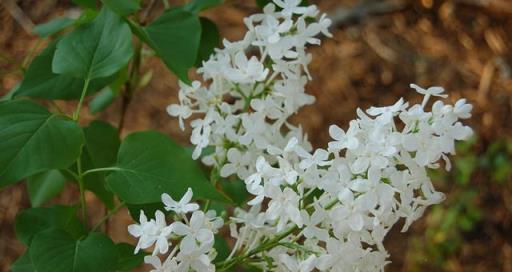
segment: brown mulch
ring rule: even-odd
[[[512,137],[512,3],[508,0],[460,0],[444,1],[423,0],[419,1],[406,1],[403,9],[379,15],[365,15],[357,20],[348,22],[334,31],[334,39],[324,40],[322,47],[311,49],[314,56],[311,70],[314,80],[307,88],[317,99],[316,103],[301,110],[292,120],[303,125],[314,145],[323,146],[328,141],[327,126],[334,123],[346,128],[349,120],[355,117],[355,108],[391,104],[402,96],[417,100],[417,96],[407,86],[413,82],[423,86],[438,85],[446,88],[452,101],[464,96],[475,105],[474,116],[470,121],[478,135],[477,152],[484,151],[494,140]],[[500,186],[488,182],[488,173],[478,173],[471,182],[479,192],[477,203],[483,211],[483,219],[476,229],[466,235],[466,240],[460,250],[449,256],[443,271],[512,271],[512,180]],[[128,113],[124,134],[132,131],[154,129],[165,132],[183,143],[187,143],[187,135],[179,131],[177,121],[166,114],[165,106],[176,101],[177,88],[176,79],[158,60],[150,59],[143,64],[144,71],[153,70],[153,78],[149,85],[136,95]],[[25,33],[0,3],[0,95],[12,88],[21,77],[19,66],[36,43],[37,37]],[[15,238],[14,219],[19,210],[30,207],[24,184],[0,189],[0,271],[8,271],[10,265],[25,249]],[[387,271],[424,271],[430,268],[428,259],[420,266],[411,262],[412,237],[422,236],[426,228],[425,220],[419,220],[407,234],[393,231],[387,240],[392,262]],[[219,25],[222,36],[230,40],[241,38],[243,31],[242,18],[255,10],[253,1],[233,0],[205,14]],[[48,0],[23,0],[18,3],[27,16],[36,24],[67,12],[71,7],[68,1]],[[109,233],[117,241],[134,241],[127,236],[126,226],[131,220],[123,210],[109,225]],[[345,1],[323,0],[314,2],[327,12],[339,7],[350,8],[363,1],[349,0]],[[114,123],[118,122],[119,102],[99,116],[86,115],[86,121],[97,117]],[[78,197],[75,189],[69,186],[54,203],[75,203]],[[91,210],[91,221],[98,220],[104,210]],[[72,103],[58,102],[63,108],[72,109]],[[88,202],[97,202],[93,195],[88,195]],[[162,7],[151,15],[156,16]]]

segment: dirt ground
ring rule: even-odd
[[[317,98],[316,103],[303,109],[293,119],[304,126],[315,146],[324,146],[328,140],[327,128],[332,122],[344,128],[355,115],[355,108],[390,104],[402,96],[416,100],[420,99],[407,86],[413,82],[423,86],[437,85],[445,87],[452,101],[464,96],[475,106],[474,116],[470,121],[478,136],[473,152],[479,157],[497,140],[512,140],[512,0],[454,0],[442,1],[430,0],[412,1],[318,0],[313,2],[332,15],[337,23],[333,39],[324,40],[322,46],[312,49],[313,61],[310,69],[314,79],[307,90]],[[471,177],[470,186],[479,193],[473,201],[481,211],[481,217],[472,229],[462,233],[463,244],[447,255],[441,265],[434,265],[428,255],[418,258],[415,252],[424,246],[424,234],[430,226],[426,217],[415,223],[408,233],[393,231],[386,241],[392,262],[386,271],[512,271],[512,181],[510,177],[502,184],[490,182],[490,172],[476,171]],[[164,132],[183,143],[187,144],[187,134],[179,131],[177,121],[166,114],[165,107],[177,100],[177,80],[157,59],[148,59],[143,66],[144,71],[152,70],[153,78],[146,88],[137,93],[128,112],[124,135],[132,131],[154,129]],[[37,37],[24,31],[0,2],[0,94],[6,93],[22,76],[19,67],[31,50],[37,46]],[[30,206],[25,187],[22,183],[0,190],[0,271],[8,271],[11,264],[25,249],[16,239],[13,224],[17,212]],[[225,4],[204,14],[219,25],[223,37],[231,40],[240,38],[243,34],[242,18],[256,10],[253,1],[227,0]],[[22,0],[17,3],[25,15],[35,24],[45,22],[52,18],[69,12],[72,7],[68,1],[50,0]],[[126,227],[131,221],[126,211],[121,211],[107,226],[115,241],[135,242],[128,237]],[[87,120],[98,118],[116,123],[119,115],[119,102],[98,116],[88,115]],[[57,198],[56,203],[74,203],[79,198],[76,190],[70,186]],[[456,186],[440,185],[449,198],[457,190]],[[91,222],[101,217],[104,211],[91,209]],[[58,102],[61,107],[71,109],[74,104],[67,102]],[[151,16],[157,16],[164,7],[158,7]],[[94,196],[88,195],[88,202],[97,202]]]

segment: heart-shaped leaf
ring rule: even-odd
[[[146,255],[148,254],[143,251],[139,251],[136,255],[135,253],[134,255],[135,247],[129,244],[125,243],[115,244],[119,255],[118,262],[116,266],[116,271],[131,271],[135,268],[142,264]]]
[[[58,43],[52,65],[52,69],[54,73],[67,75],[85,79],[91,79],[110,76],[125,66],[133,55],[133,49],[130,28],[119,15],[104,7],[92,23],[81,27],[63,37]]]
[[[200,46],[198,52],[198,54],[196,62],[196,66],[200,66],[204,60],[208,60],[210,56],[214,51],[215,48],[219,46],[220,42],[220,35],[217,27],[214,22],[206,18],[201,17],[200,20],[202,29]]]
[[[167,193],[178,199],[186,192],[188,187],[192,187],[195,197],[209,199],[226,201],[207,180],[196,163],[181,146],[172,141],[164,134],[149,131],[134,133],[126,137],[121,145],[116,166],[119,170],[113,172],[107,176],[107,182],[112,191],[127,203],[134,204],[160,203],[162,193]]]
[[[6,185],[37,173],[52,169],[63,169],[69,167],[76,159],[80,153],[84,138],[82,131],[77,123],[66,117],[48,112],[47,109],[33,102],[21,100],[14,100],[0,103],[0,186]]]
[[[187,72],[196,62],[201,36],[201,26],[199,18],[192,13],[182,9],[178,8],[166,11],[145,29],[145,33],[150,42],[150,45],[163,60],[166,65],[184,82],[189,82],[188,76]]]
[[[19,96],[25,96],[49,99],[55,99],[68,100],[80,98],[84,84],[84,80],[70,76],[52,73],[52,62],[56,48],[56,43],[52,41],[44,51],[34,59],[28,68],[22,81],[19,87],[14,94],[14,97]],[[109,77],[105,78],[99,78],[91,81],[88,87],[87,95],[90,95],[113,81],[114,77]]]
[[[50,229],[36,235],[30,247],[30,256],[35,269],[39,272],[88,272],[92,271],[99,272],[108,272],[113,270],[117,263],[118,255],[117,249],[115,245],[108,236],[100,233],[91,233],[83,240],[75,240],[64,231],[56,229]]]
[[[31,260],[29,255],[28,251],[27,251],[14,262],[11,267],[11,271],[14,272],[33,272],[35,271]]]
[[[77,218],[76,215],[77,207],[55,205],[48,208],[32,208],[24,210],[19,214],[17,216],[15,225],[17,238],[27,245],[31,244],[31,242],[34,236],[41,232],[51,228],[60,229],[68,233],[73,237],[77,239],[86,233],[83,226]]]

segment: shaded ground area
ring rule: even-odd
[[[401,96],[419,99],[407,86],[413,82],[423,86],[437,85],[446,87],[452,101],[465,96],[475,105],[474,116],[470,122],[478,134],[473,144],[459,147],[459,155],[454,172],[448,175],[434,174],[437,186],[448,195],[445,203],[427,211],[426,215],[407,233],[392,232],[386,241],[392,262],[387,271],[512,271],[512,185],[510,165],[512,158],[512,4],[509,0],[483,1],[474,0],[444,1],[389,1],[324,0],[312,1],[328,12],[335,12],[339,25],[334,32],[334,39],[324,40],[323,46],[312,50],[314,58],[311,69],[314,80],[307,89],[318,98],[315,104],[305,108],[294,117],[294,122],[301,123],[315,146],[324,146],[328,140],[327,126],[335,122],[344,128],[355,115],[355,108],[394,103]],[[153,71],[153,79],[145,89],[137,93],[129,110],[124,134],[137,130],[156,129],[167,133],[183,143],[187,143],[187,135],[178,130],[178,121],[166,115],[165,106],[176,101],[177,88],[176,79],[158,60],[148,59],[143,70]],[[27,34],[4,7],[0,5],[0,95],[8,91],[22,76],[19,68],[28,55],[41,49],[35,36]],[[13,226],[16,212],[29,206],[24,184],[0,190],[0,271],[7,271],[10,265],[25,249],[16,239]],[[242,17],[255,11],[253,1],[230,1],[206,14],[219,25],[223,38],[236,39],[243,35]],[[36,24],[70,11],[72,7],[67,1],[47,0],[23,0],[18,3],[27,17]],[[107,225],[110,233],[116,241],[133,241],[127,236],[126,225],[131,221],[125,210]],[[89,115],[87,119],[101,118],[117,123],[120,105],[116,104],[100,116]],[[70,185],[55,202],[72,204],[78,200],[76,190]],[[91,221],[101,217],[104,210],[91,210]],[[71,109],[73,104],[59,102],[60,107]],[[384,5],[369,10],[377,1]],[[152,15],[156,16],[163,7],[159,7]],[[97,202],[91,194],[87,201]]]

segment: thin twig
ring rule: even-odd
[[[124,202],[120,202],[119,205],[118,205],[110,211],[102,218],[96,223],[92,229],[93,232],[97,230],[103,224],[108,222],[108,219],[118,212],[121,208],[122,208],[127,204]]]
[[[3,0],[2,3],[6,9],[17,23],[28,33],[31,34],[34,27],[34,23],[32,21],[21,9],[16,3],[14,0]]]

